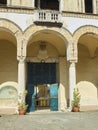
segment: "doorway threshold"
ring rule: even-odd
[[[33,112],[27,113],[27,115],[38,114],[43,114],[56,113],[60,111],[52,111],[49,109],[45,109],[43,110],[37,110]]]
[[[41,113],[50,112],[50,109],[45,109],[43,110],[37,110],[34,112],[38,113]]]

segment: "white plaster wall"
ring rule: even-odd
[[[18,26],[24,31],[28,26],[33,24],[33,15],[29,14],[25,14],[11,13],[0,13],[0,18],[8,19],[9,20],[15,23],[16,25],[17,23],[17,27]]]
[[[82,26],[88,25],[92,25],[98,27],[98,20],[96,19],[83,18],[69,17],[62,17],[63,27],[66,28],[73,34],[76,30]],[[1,11],[0,16],[0,18],[4,18],[10,20],[19,26],[23,31],[29,27],[29,26],[35,24],[33,23],[34,19],[34,15],[32,14],[25,14],[11,13],[2,13]]]
[[[68,17],[63,17],[64,24],[63,24],[72,34],[79,28],[86,25],[92,25],[98,27],[98,20],[96,19],[92,19],[82,18]]]

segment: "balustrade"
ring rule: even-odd
[[[34,15],[35,15],[34,19],[35,17],[34,21],[43,22],[55,22],[60,23],[61,21],[61,16],[60,12],[56,11],[43,10],[40,10],[36,11]]]

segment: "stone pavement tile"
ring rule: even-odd
[[[33,114],[20,116],[18,115],[2,115],[2,117],[0,117],[0,130],[98,130],[98,111],[94,112],[84,112],[74,113],[70,112],[58,113],[60,112],[52,113],[54,112],[47,113]]]

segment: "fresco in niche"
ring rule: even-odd
[[[0,98],[3,99],[13,99],[14,97],[14,99],[18,97],[18,93],[16,89],[17,88],[15,88],[12,86],[6,86],[0,89]]]

